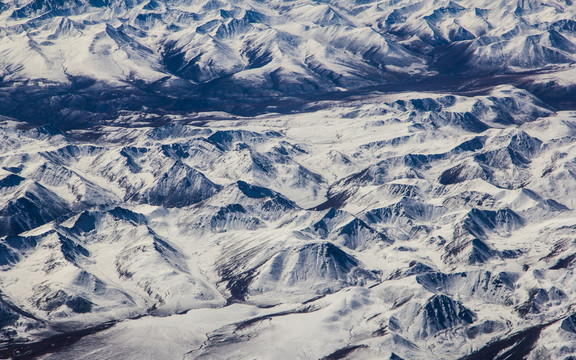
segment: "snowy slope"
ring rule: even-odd
[[[149,358],[224,358],[233,357],[320,358],[339,352],[358,358],[397,357],[415,359],[460,357],[513,334],[558,320],[540,331],[545,349],[536,342],[534,355],[546,350],[555,357],[566,352],[573,335],[572,306],[576,295],[572,280],[575,178],[574,113],[554,111],[526,91],[502,85],[484,95],[466,96],[435,93],[376,94],[346,102],[326,101],[306,113],[291,115],[272,114],[246,119],[205,121],[201,126],[178,123],[152,128],[101,128],[98,142],[79,141],[49,128],[17,129],[11,121],[2,127],[1,192],[4,208],[1,264],[2,300],[6,302],[2,338],[18,342],[40,340],[63,331],[142,316],[89,336],[47,358],[79,358],[95,352],[105,359],[122,352],[129,359],[142,351]],[[84,130],[69,133],[82,139]]]
[[[258,86],[289,93],[339,87],[348,88],[392,79],[400,74],[433,71],[535,69],[551,65],[573,63],[576,50],[573,33],[574,10],[569,2],[547,1],[542,4],[530,1],[475,2],[469,1],[372,1],[361,4],[353,1],[242,2],[214,1],[191,2],[175,1],[76,1],[71,4],[37,0],[26,2],[8,1],[2,6],[0,18],[4,35],[0,47],[3,56],[4,80],[37,79],[65,82],[71,77],[84,76],[121,84],[130,80],[156,81],[166,77],[179,78],[216,88],[223,84],[247,88]]]
[[[392,90],[406,87],[406,81],[415,89],[428,79],[437,79],[433,87],[452,86],[459,88],[478,87],[478,83],[463,83],[462,77],[474,77],[479,81],[504,82],[494,74],[518,74],[515,82],[532,87],[550,100],[569,99],[573,77],[569,67],[576,59],[575,10],[570,1],[427,1],[366,1],[336,0],[319,2],[303,0],[289,2],[227,1],[84,1],[63,2],[42,0],[20,1],[9,0],[0,7],[0,113],[37,124],[56,123],[66,128],[105,122],[117,117],[122,110],[152,112],[160,117],[167,111],[198,111],[213,109],[236,112],[264,113],[276,105],[273,97],[313,94],[393,84]],[[562,70],[570,77],[549,75],[551,70]],[[281,105],[288,111],[298,107],[289,101]],[[30,101],[44,105],[40,108],[28,106]]]

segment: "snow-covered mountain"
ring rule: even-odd
[[[2,114],[37,124],[57,124],[62,128],[82,127],[116,119],[122,110],[141,111],[161,117],[167,112],[219,110],[241,114],[261,114],[272,110],[293,111],[300,107],[292,100],[278,102],[278,96],[307,95],[386,85],[388,90],[433,88],[474,89],[486,82],[504,83],[511,81],[562,104],[571,99],[573,73],[568,66],[576,60],[575,9],[570,0],[438,1],[434,0],[370,1],[341,0],[319,1],[228,1],[218,0],[186,1],[78,0],[70,2],[47,0],[21,1],[5,0],[0,7],[0,85]],[[548,75],[550,70],[566,70],[561,76]],[[517,75],[506,79],[495,76],[504,73]],[[29,107],[31,101],[42,106]]]
[[[136,357],[243,358],[249,355],[258,358],[336,358],[342,354],[355,358],[459,358],[478,350],[481,357],[496,346],[516,352],[569,356],[574,332],[572,305],[576,295],[571,283],[575,248],[573,243],[576,179],[572,165],[576,151],[573,139],[576,122],[571,111],[556,112],[525,90],[500,85],[484,95],[468,96],[434,93],[375,94],[350,101],[323,101],[305,114],[285,115],[270,114],[251,118],[217,119],[190,126],[176,116],[171,124],[158,127],[105,127],[87,141],[84,129],[64,134],[49,127],[22,130],[17,122],[6,120],[2,128],[1,180],[2,211],[1,270],[4,356],[14,350],[44,355],[43,340],[71,330],[86,329],[81,340],[46,358]],[[110,328],[93,328],[111,321],[123,321]]]
[[[576,7],[570,0],[435,1],[431,0],[229,1],[8,0],[0,3],[0,358],[89,359],[127,358],[140,359],[570,359],[576,356],[575,218],[576,196],[576,71]]]
[[[246,88],[257,86],[286,93],[377,84],[401,75],[434,71],[539,69],[554,64],[568,64],[574,61],[574,8],[570,2],[551,0],[546,2],[505,0],[499,2],[487,1],[330,1],[259,2],[255,1],[82,1],[66,2],[35,0],[31,1],[9,1],[2,4],[1,17],[3,37],[1,51],[4,64],[4,79],[11,81],[38,79],[49,81],[68,82],[70,77],[83,76],[112,82],[143,81],[148,82],[184,79],[223,91],[219,85],[232,84]]]

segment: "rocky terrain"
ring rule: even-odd
[[[576,194],[576,71],[575,5],[568,1],[268,1],[73,1],[36,0],[0,2],[0,358],[87,359],[127,358],[172,359],[571,359],[576,356],[575,218]]]

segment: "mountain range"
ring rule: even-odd
[[[436,1],[429,0],[227,1],[28,0],[0,2],[0,358],[87,359],[129,358],[170,359],[571,359],[576,357],[576,290],[574,286],[576,179],[576,70],[576,7],[570,0]]]
[[[116,119],[125,111],[155,115],[155,125],[168,113],[219,111],[242,115],[299,111],[301,101],[313,101],[323,94],[330,97],[347,95],[349,90],[379,88],[389,91],[448,89],[452,92],[505,84],[517,85],[559,105],[573,104],[573,82],[561,80],[575,78],[571,68],[576,52],[574,9],[570,0],[562,1],[509,0],[503,1],[358,1],[354,0],[310,1],[157,1],[77,0],[72,2],[38,0],[4,2],[0,7],[0,73],[3,114],[37,125],[52,124],[64,129],[99,125]]]

